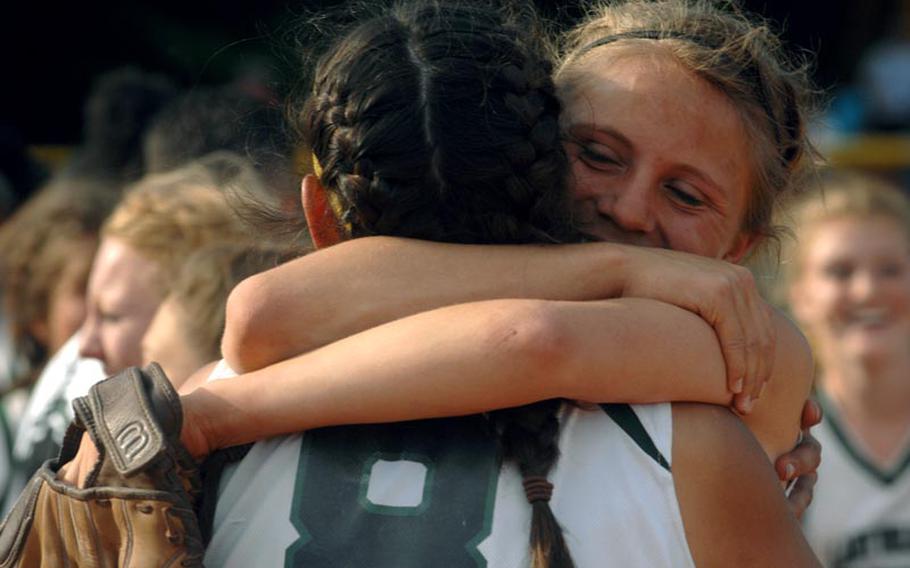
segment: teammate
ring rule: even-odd
[[[140,341],[167,288],[167,280],[160,276],[174,270],[170,265],[179,263],[196,248],[210,242],[246,239],[247,231],[226,202],[207,166],[197,163],[169,173],[146,177],[132,186],[102,228],[101,242],[89,275],[86,305],[87,314],[81,332],[68,341],[48,364],[33,390],[13,447],[13,473],[4,506],[8,511],[27,481],[43,462],[56,456],[72,414],[71,402],[104,377],[132,365],[142,364]]]
[[[197,369],[220,357],[220,345],[224,327],[226,298],[233,287],[248,276],[276,266],[281,262],[293,257],[288,251],[245,243],[216,242],[201,248],[189,255],[175,274],[167,278],[170,282],[168,293],[159,306],[142,339],[142,357],[144,365],[153,361],[159,364],[174,384],[180,384]]]
[[[824,193],[809,194],[794,207],[792,220],[797,239],[787,255],[786,289],[793,312],[810,335],[820,364],[817,385],[819,399],[825,408],[826,418],[816,432],[825,449],[815,501],[805,517],[806,536],[826,566],[846,568],[864,566],[904,566],[910,563],[910,414],[910,277],[910,200],[896,187],[865,175],[834,173],[823,184]]]

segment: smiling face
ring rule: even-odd
[[[794,313],[818,344],[821,357],[866,358],[905,352],[910,346],[910,235],[893,219],[879,217],[842,217],[823,222],[803,237],[800,274],[791,286],[790,297]]]
[[[741,231],[752,177],[748,141],[743,123],[731,102],[722,93],[681,66],[670,54],[659,47],[642,49],[642,45],[628,46],[617,45],[599,48],[574,65],[563,93],[564,106],[563,127],[568,136],[567,149],[572,168],[573,217],[580,230],[592,239],[673,249],[736,262],[742,258],[755,240]]]

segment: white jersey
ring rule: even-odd
[[[819,479],[814,491],[813,501],[805,515],[804,528],[808,540],[824,565],[830,568],[910,568],[910,443],[905,446],[902,456],[890,471],[883,471],[874,465],[844,425],[835,408],[820,395],[820,401],[824,409],[825,420],[812,431],[823,447],[823,459],[818,471]]]
[[[509,464],[501,465],[485,419],[475,416],[384,425],[327,428],[257,443],[242,461],[225,473],[214,518],[213,536],[207,550],[206,565],[224,567],[373,567],[482,566],[512,568],[527,566],[530,511],[517,470]],[[672,419],[670,404],[644,406],[608,405],[589,411],[566,405],[561,414],[560,459],[549,477],[555,488],[551,502],[578,568],[694,567],[685,537],[670,469]],[[231,374],[221,365],[212,376]]]
[[[79,339],[77,334],[62,346],[45,366],[30,396],[15,436],[12,451],[12,470],[9,476],[9,485],[3,505],[4,514],[11,508],[22,489],[34,473],[46,460],[57,456],[66,429],[73,417],[72,402],[74,398],[85,395],[91,386],[105,377],[99,361],[79,358]]]

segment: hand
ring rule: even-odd
[[[188,451],[196,460],[201,461],[213,451],[221,447],[216,444],[213,430],[207,418],[207,412],[219,412],[221,407],[213,411],[210,397],[200,388],[206,384],[208,377],[219,361],[213,361],[194,372],[178,389],[180,396],[183,415],[183,421],[181,433],[181,441]]]
[[[73,460],[63,465],[58,472],[57,479],[80,488],[84,488],[86,480],[91,471],[99,461],[100,455],[96,447],[88,434],[83,433],[79,448],[76,455]]]
[[[763,386],[770,377],[774,358],[776,336],[771,317],[771,308],[761,299],[753,277],[746,268],[723,261],[680,252],[653,248],[624,247],[628,253],[622,295],[654,299],[675,305],[697,314],[715,329],[725,361],[728,389],[734,394],[733,408],[744,415],[751,411],[754,401],[759,398]]]
[[[180,440],[195,460],[201,461],[212,452],[224,446],[220,443],[209,417],[216,413],[224,411],[224,405],[218,404],[214,396],[203,387],[180,395],[183,414],[183,421]]]
[[[821,460],[821,444],[810,434],[810,428],[821,422],[822,416],[821,410],[817,403],[811,400],[807,400],[803,408],[801,419],[801,425],[803,437],[800,443],[791,451],[777,459],[775,465],[779,478],[787,483],[793,479],[797,480],[788,497],[789,504],[797,518],[801,518],[812,500],[814,486],[817,480],[817,469]]]

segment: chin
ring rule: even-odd
[[[842,343],[843,352],[857,359],[868,362],[884,360],[901,355],[907,348],[908,343],[906,337],[894,337],[894,334],[863,334],[858,337],[852,337]]]

